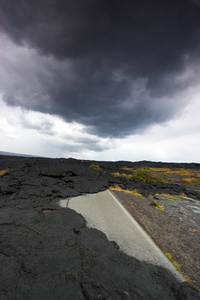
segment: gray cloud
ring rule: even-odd
[[[66,136],[65,139],[57,140],[55,135],[55,139],[54,142],[50,141],[49,144],[52,148],[55,148],[55,146],[64,152],[69,153],[80,153],[85,152],[86,149],[90,151],[100,152],[106,150],[110,149],[112,148],[110,144],[109,145],[105,145],[107,144],[101,142],[101,140],[98,140],[91,137],[76,137],[76,136],[72,138],[71,136]]]
[[[29,118],[31,117],[27,114],[24,114],[21,118],[20,122],[22,126],[29,129],[33,129],[45,134],[52,135],[53,135],[52,130],[53,126],[53,122],[50,121],[43,118],[38,119],[40,120],[34,120]]]
[[[88,126],[88,132],[102,136],[122,137],[134,132],[138,132],[153,124],[162,122],[172,118],[177,111],[186,104],[177,100],[174,104],[173,99],[180,90],[191,84],[190,80],[186,81],[176,80],[177,76],[185,71],[186,66],[194,60],[199,60],[200,40],[200,10],[195,1],[183,0],[172,0],[104,1],[75,1],[41,0],[16,0],[14,4],[9,1],[1,0],[1,29],[15,44],[28,48],[25,56],[19,53],[17,61],[12,61],[4,55],[4,68],[3,89],[4,101],[11,105],[19,105],[25,108],[59,115],[67,121],[76,121]]]

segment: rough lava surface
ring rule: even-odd
[[[75,196],[87,193],[95,193],[106,189],[111,185],[119,183],[129,185],[129,180],[125,178],[117,178],[110,174],[123,164],[119,163],[105,162],[102,170],[97,172],[89,167],[92,162],[69,159],[54,159],[1,156],[0,157],[0,170],[10,169],[0,177],[0,300],[49,299],[69,300],[76,299],[189,299],[200,299],[200,295],[196,289],[187,282],[179,283],[176,279],[168,270],[142,262],[121,252],[117,243],[108,241],[105,234],[95,229],[87,228],[85,219],[79,214],[67,208],[61,208],[52,200]],[[167,188],[164,184],[144,185],[136,183],[138,189],[148,194],[154,190]],[[178,185],[173,185],[174,189],[178,190]],[[185,190],[186,195],[193,191]]]

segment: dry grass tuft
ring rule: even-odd
[[[175,195],[167,194],[168,193],[164,193],[160,195],[164,196],[174,199],[180,200],[181,198],[179,196]]]
[[[144,197],[135,189],[136,190],[130,190],[124,189],[118,185],[114,185],[113,187],[110,187],[110,190],[115,190],[120,191],[126,193],[134,194],[134,195],[139,197],[142,198]]]
[[[181,265],[179,264],[175,261],[174,262],[170,253],[165,253],[165,255],[176,268],[177,269],[179,273],[181,273],[186,280],[191,283],[192,283],[192,281],[189,277],[188,275],[183,274],[181,270],[180,271]]]
[[[114,172],[116,173],[112,173],[112,175],[116,176],[120,176],[127,177],[128,175],[124,173]]]
[[[181,191],[180,196],[184,197],[187,197],[187,195],[183,192],[182,193]]]
[[[182,266],[175,261],[174,262],[170,253],[165,253],[165,255],[176,268],[181,274],[181,272],[180,267]]]
[[[4,174],[9,171],[9,168],[7,168],[5,169],[0,171],[0,176]]]
[[[198,183],[196,184],[200,183],[200,177],[199,179],[197,178],[192,177],[194,178],[183,178],[182,181],[189,184]]]
[[[157,209],[164,210],[164,206],[159,203],[160,202],[154,201],[153,202],[154,204]]]
[[[143,198],[143,197],[136,189],[129,192],[131,192],[131,193],[141,198]]]
[[[126,170],[132,172],[133,170],[133,168],[124,167],[121,169]]]

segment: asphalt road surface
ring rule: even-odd
[[[179,281],[185,281],[185,279],[170,262],[147,234],[135,220],[125,209],[109,190],[93,194],[88,194],[81,196],[60,200],[59,205],[62,207],[68,207],[83,215],[87,222],[87,226],[101,230],[105,233],[110,241],[116,241],[122,251],[142,261],[143,261],[167,268],[172,272]]]

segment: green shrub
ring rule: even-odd
[[[153,173],[151,169],[146,167],[142,167],[144,168],[138,168],[133,174],[129,176],[129,178],[148,183],[153,182],[164,182],[164,179],[160,176]]]
[[[159,202],[155,201],[153,201],[153,202],[156,207],[157,208],[161,210],[164,210],[163,204],[162,206]]]
[[[98,164],[94,164],[94,163],[90,165],[90,169],[91,168],[95,170],[102,170],[102,169]]]

